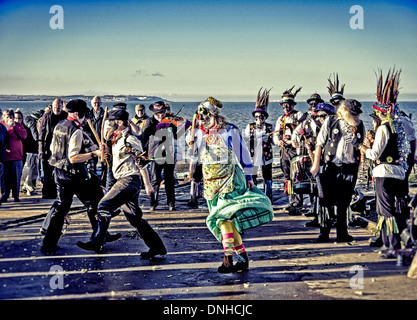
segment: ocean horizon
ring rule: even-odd
[[[255,102],[223,102],[222,114],[226,117],[227,121],[236,125],[240,130],[244,130],[247,124],[254,121],[252,113],[255,108]],[[38,110],[43,109],[50,103],[46,101],[0,101],[0,107],[3,111],[7,109],[19,110],[23,113],[24,118]],[[198,106],[201,101],[196,102],[169,102],[172,111],[175,115],[184,105],[178,116],[191,121]],[[279,116],[283,115],[283,111],[278,101],[273,101],[269,103],[268,110],[269,117],[266,121],[274,125]],[[373,101],[361,101],[363,110],[362,117],[366,129],[372,129],[372,119],[369,115],[373,112]],[[399,106],[407,115],[411,115],[413,120],[417,111],[417,101],[400,101]],[[136,104],[140,103],[145,105],[148,115],[150,115],[149,106],[153,101],[124,101],[127,105],[127,110],[132,118],[135,114],[134,109]],[[302,101],[297,103],[295,109],[302,112],[308,111],[308,104]],[[110,111],[115,101],[105,101],[102,105],[103,108],[108,107]],[[87,105],[91,108],[88,100]]]

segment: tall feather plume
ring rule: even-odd
[[[399,70],[395,75],[395,79],[393,89],[393,98],[395,101],[396,102],[398,98],[399,94],[399,84],[401,72],[401,70]]]
[[[296,85],[292,86],[289,90],[288,88],[286,91],[285,90],[283,94],[285,95],[286,94],[292,94],[292,90],[295,86]]]
[[[382,72],[379,68],[378,70],[379,74],[379,77],[376,71],[374,71],[375,75],[377,78],[377,88],[376,97],[377,101],[381,101],[382,85]]]
[[[262,88],[260,88],[258,92],[256,103],[256,108],[260,107],[264,107],[266,109],[269,103],[269,93],[272,89],[272,88],[268,90],[266,89],[265,88],[261,95],[261,92]]]
[[[297,94],[301,91],[302,87],[299,87],[294,93],[294,98],[295,98]]]
[[[340,82],[339,81],[338,73],[333,73],[333,83],[331,79],[331,73],[329,76],[328,80],[329,86],[327,87],[330,95],[331,96],[337,92],[342,94],[343,96],[345,85],[344,83],[339,89]]]
[[[256,108],[258,108],[260,104],[260,98],[261,100],[260,95],[261,91],[263,87],[261,87],[258,92],[256,102]]]
[[[382,70],[379,69],[379,76],[377,73],[377,89],[376,96],[377,100],[380,104],[385,105],[395,104],[397,100],[399,93],[399,82],[400,78],[401,70],[397,71],[396,72],[394,67],[393,71],[389,70],[384,83],[383,80]]]
[[[295,98],[297,94],[301,91],[302,87],[299,87],[293,94],[292,90],[294,89],[295,85],[294,85],[289,89],[288,89],[285,91],[284,91],[283,95],[293,95],[294,99]]]

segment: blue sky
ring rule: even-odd
[[[327,100],[327,77],[334,72],[338,72],[341,82],[346,84],[345,96],[373,100],[376,84],[374,70],[380,68],[385,72],[394,65],[402,69],[401,98],[417,99],[417,64],[415,60],[417,49],[417,6],[415,1],[278,1],[120,1],[0,1],[0,94],[138,94],[157,95],[174,101],[201,100],[210,95],[229,101],[254,100],[259,87],[273,87],[270,98],[279,99],[282,92],[293,85],[304,87],[299,95],[301,100],[317,91]],[[64,10],[64,29],[53,30],[48,26],[53,14],[48,12],[52,5],[60,5]],[[361,5],[364,11],[364,30],[351,30],[349,23],[353,15],[349,11],[353,5]]]

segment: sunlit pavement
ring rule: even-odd
[[[140,253],[148,250],[141,239],[131,239],[127,236],[133,229],[122,214],[113,219],[110,226],[110,233],[123,233],[123,237],[115,242],[106,244],[103,255],[85,251],[76,246],[76,241],[87,241],[91,233],[91,227],[84,212],[71,214],[71,223],[58,244],[61,248],[55,256],[45,256],[40,251],[42,237],[39,232],[42,218],[35,219],[40,212],[46,212],[52,201],[39,201],[33,198],[23,198],[19,206],[12,202],[3,204],[0,208],[0,219],[2,226],[0,233],[0,299],[56,300],[63,299],[124,299],[157,300],[187,299],[204,300],[268,300],[387,299],[408,299],[413,300],[417,298],[416,280],[406,277],[408,267],[396,267],[396,260],[381,260],[368,244],[369,232],[360,228],[350,228],[349,232],[356,240],[350,243],[334,243],[335,233],[331,232],[331,243],[317,243],[318,229],[303,227],[312,217],[290,216],[282,210],[284,206],[279,198],[275,203],[275,217],[271,223],[245,232],[243,239],[250,258],[250,270],[245,273],[219,274],[216,269],[221,263],[223,254],[221,246],[204,224],[207,212],[201,199],[199,209],[190,209],[185,206],[185,201],[177,201],[178,212],[169,212],[167,206],[161,205],[156,212],[148,212],[149,206],[144,202],[144,216],[161,236],[168,250],[168,255],[150,260],[140,259]],[[32,219],[18,219],[26,211],[32,210]],[[73,205],[76,209],[80,204],[75,200]],[[13,212],[21,213],[13,219]]]

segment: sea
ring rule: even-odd
[[[243,132],[247,124],[254,121],[252,114],[255,108],[255,102],[224,102],[221,113],[226,117],[227,121],[234,124]],[[0,107],[3,111],[7,109],[11,109],[15,110],[20,109],[24,117],[44,108],[51,102],[43,101],[0,101]],[[174,114],[178,113],[178,116],[191,121],[200,102],[167,102],[171,105],[171,110]],[[269,116],[267,121],[275,126],[276,121],[283,113],[281,105],[277,102],[269,102],[268,111]],[[372,106],[374,102],[361,102],[363,111],[361,119],[363,120],[366,129],[373,129],[372,124],[372,119],[369,115],[373,112]],[[406,114],[411,116],[413,120],[417,117],[417,101],[400,102],[400,107]],[[127,110],[131,118],[135,116],[135,105],[140,103],[146,106],[148,116],[152,114],[148,108],[153,101],[124,101],[127,105]],[[274,166],[279,166],[280,160],[280,149],[275,145],[273,146],[274,160]],[[309,109],[307,102],[298,102],[294,109],[303,112]],[[188,155],[186,151],[186,146],[182,153],[183,157],[176,163],[183,163],[188,160]],[[101,104],[103,108],[108,107],[110,111],[115,101],[105,101]],[[177,177],[180,179],[188,175],[188,169],[185,171],[176,172]],[[283,183],[274,182],[274,188],[283,188]],[[415,129],[417,129],[416,123],[413,121]],[[89,101],[86,101],[90,108]],[[25,174],[25,166],[23,174]]]
[[[226,117],[228,122],[235,124],[240,130],[244,130],[247,124],[254,121],[252,113],[255,108],[255,102],[223,102],[222,114]],[[38,110],[44,109],[46,105],[53,102],[39,101],[0,101],[0,107],[2,110],[9,109],[15,110],[20,109],[24,116],[24,118]],[[182,117],[191,121],[196,110],[200,102],[169,102],[172,111],[175,115],[180,110],[178,116]],[[268,111],[269,116],[267,122],[275,125],[277,118],[283,114],[283,110],[279,102],[269,102]],[[361,118],[364,122],[366,129],[372,129],[372,119],[369,115],[373,113],[372,102],[361,102],[363,112]],[[417,117],[417,101],[399,102],[400,107],[406,114],[411,116],[413,120]],[[139,101],[124,101],[127,105],[127,110],[132,118],[135,114],[134,109],[136,104],[140,103],[145,105],[147,109],[147,114],[150,115],[149,106],[153,101],[137,102]],[[303,112],[309,108],[306,102],[298,102],[294,109]],[[109,107],[110,111],[115,102],[103,102],[102,107]],[[416,123],[413,121],[415,127],[416,129]]]

